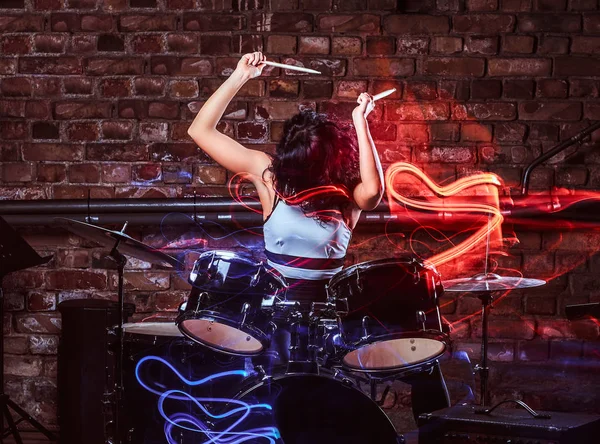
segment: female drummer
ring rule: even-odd
[[[234,173],[244,174],[255,186],[263,208],[265,252],[269,264],[283,275],[290,287],[287,294],[287,299],[305,301],[325,301],[325,285],[333,275],[341,271],[352,232],[363,210],[373,210],[380,202],[384,192],[383,172],[375,145],[370,134],[367,117],[374,108],[374,101],[368,93],[361,93],[352,114],[352,127],[312,111],[303,111],[289,119],[284,126],[284,133],[273,157],[261,151],[246,148],[234,140],[218,131],[216,127],[230,101],[248,80],[258,77],[264,68],[265,56],[259,52],[243,55],[232,74],[205,103],[187,131],[199,147],[223,167]],[[447,393],[442,379],[443,391],[439,403],[418,410],[415,414],[447,406]],[[287,347],[278,337],[280,355],[284,362],[287,358]],[[430,393],[421,394],[420,403],[432,400]],[[431,378],[427,378],[427,385],[431,385]],[[416,392],[413,388],[413,400]]]
[[[274,158],[261,151],[246,148],[217,130],[216,126],[233,97],[247,81],[260,75],[264,67],[265,56],[260,51],[242,56],[233,73],[206,102],[189,128],[188,133],[197,144],[218,163],[233,173],[243,173],[255,186],[263,209],[265,250],[269,264],[276,269],[287,279],[292,291],[287,298],[325,301],[325,285],[334,274],[341,270],[351,234],[362,210],[371,210],[379,204],[384,191],[383,173],[375,145],[369,132],[367,117],[374,107],[373,99],[366,93],[360,95],[352,115],[354,129],[311,111],[304,111],[285,122],[283,139],[279,142]]]

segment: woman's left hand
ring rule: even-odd
[[[369,113],[374,109],[375,105],[372,96],[365,92],[360,94],[357,100],[358,106],[353,110],[352,115],[353,119],[362,118],[366,119]]]

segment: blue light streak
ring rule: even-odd
[[[197,387],[226,377],[235,376],[247,377],[249,373],[244,370],[236,370],[217,373],[198,380],[190,380],[185,377],[168,361],[157,356],[146,356],[137,363],[135,371],[136,379],[143,388],[150,392],[159,396],[158,405],[158,411],[165,420],[165,435],[169,444],[179,444],[173,436],[174,430],[184,430],[204,434],[208,440],[197,444],[238,444],[252,440],[260,439],[273,444],[281,437],[277,427],[262,427],[238,431],[237,430],[253,411],[262,412],[273,411],[271,405],[265,403],[249,404],[239,399],[211,397],[195,397],[186,392],[179,390],[170,390],[160,391],[153,388],[143,381],[140,375],[140,367],[151,360],[166,366],[176,375],[178,379],[190,387]],[[221,421],[228,419],[234,421],[222,430],[214,430],[199,418],[188,413],[178,412],[170,415],[165,411],[164,402],[169,399],[190,403],[198,408],[206,418]],[[211,413],[204,403],[222,404],[231,408],[219,414]],[[185,408],[189,410],[189,404]]]

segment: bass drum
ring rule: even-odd
[[[249,415],[248,429],[253,430],[262,430],[265,434],[270,432],[276,443],[293,444],[395,444],[402,441],[388,417],[369,397],[359,390],[348,380],[341,380],[330,376],[298,373],[269,378],[250,387],[239,394],[236,398],[248,404],[249,408],[262,404],[272,408],[257,409],[257,414]],[[258,439],[250,442],[263,442]]]

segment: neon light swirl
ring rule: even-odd
[[[173,435],[174,430],[184,430],[204,434],[208,440],[197,444],[213,443],[218,444],[236,444],[258,439],[263,440],[271,444],[275,444],[280,435],[276,427],[263,427],[244,430],[237,430],[253,411],[271,411],[272,407],[265,403],[249,404],[240,400],[229,398],[205,397],[195,397],[184,391],[166,389],[162,391],[153,388],[147,383],[143,381],[140,375],[140,368],[146,363],[153,361],[165,366],[182,382],[190,387],[198,387],[225,377],[236,376],[248,377],[248,372],[244,370],[233,370],[214,374],[198,380],[191,380],[182,375],[170,362],[157,356],[146,356],[137,363],[135,370],[136,379],[144,389],[159,396],[158,405],[158,411],[165,420],[164,432],[169,444],[175,444],[179,442]],[[222,430],[213,430],[205,421],[189,413],[179,412],[170,415],[165,411],[164,402],[170,399],[190,403],[198,408],[206,418],[223,421],[229,418],[232,422]],[[230,409],[220,414],[211,413],[205,405],[206,403],[217,404],[223,404]],[[189,403],[185,409],[189,411]]]
[[[446,186],[439,186],[423,172],[412,164],[400,162],[391,166],[386,172],[386,188],[390,204],[394,201],[399,202],[406,207],[421,210],[435,212],[439,214],[456,213],[469,213],[473,212],[490,215],[489,222],[480,228],[464,241],[439,254],[426,259],[436,267],[459,257],[484,242],[489,233],[500,228],[504,218],[500,212],[499,207],[498,188],[503,184],[496,174],[488,173],[480,173],[462,178]],[[405,173],[415,176],[442,200],[435,202],[415,199],[404,195],[397,191],[394,187],[396,176]],[[467,189],[479,185],[493,185],[492,190],[493,205],[485,204],[452,202],[449,198]]]

